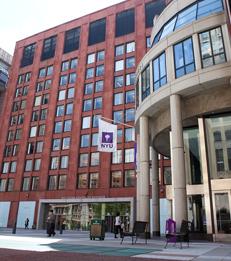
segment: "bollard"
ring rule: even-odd
[[[15,222],[13,227],[12,234],[16,234],[16,230],[17,222]]]

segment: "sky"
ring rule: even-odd
[[[123,1],[124,0],[53,0],[2,0],[0,8],[1,9],[0,20],[0,47],[12,55],[15,47],[16,41],[20,40],[37,33],[63,23],[93,12]]]

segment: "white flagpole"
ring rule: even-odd
[[[101,116],[99,116],[99,118],[107,120],[112,122],[116,124],[116,123],[126,126],[133,128],[134,128],[134,126],[120,122],[121,121],[116,121],[112,119]]]

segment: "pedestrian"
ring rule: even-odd
[[[29,226],[28,228],[29,224],[29,218],[26,218],[25,223],[25,229],[29,229]]]
[[[120,234],[121,239],[122,237],[121,222],[120,213],[119,212],[116,213],[115,222],[115,230],[114,228],[115,233],[115,237],[116,239],[119,232]]]
[[[49,214],[47,220],[47,231],[48,237],[51,237],[51,235],[55,236],[56,232],[55,234],[55,216],[52,209],[51,211],[50,209]]]

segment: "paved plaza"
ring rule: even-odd
[[[16,234],[12,234],[12,229],[0,229],[0,261],[16,260],[24,260],[22,261],[30,260],[32,254],[33,256],[33,260],[64,260],[68,258],[68,260],[82,260],[113,260],[145,260],[149,259],[156,260],[187,260],[204,261],[208,260],[221,261],[231,261],[231,245],[227,243],[195,242],[190,242],[189,249],[186,243],[181,250],[179,243],[175,246],[170,243],[166,250],[164,247],[165,243],[164,238],[148,240],[148,244],[146,245],[143,239],[138,239],[137,243],[132,246],[130,238],[125,238],[124,243],[120,245],[120,239],[114,239],[114,235],[110,233],[106,234],[105,240],[90,240],[89,236],[89,232],[83,231],[64,231],[60,235],[58,230],[56,236],[51,238],[47,237],[45,230],[31,230],[17,229]]]

